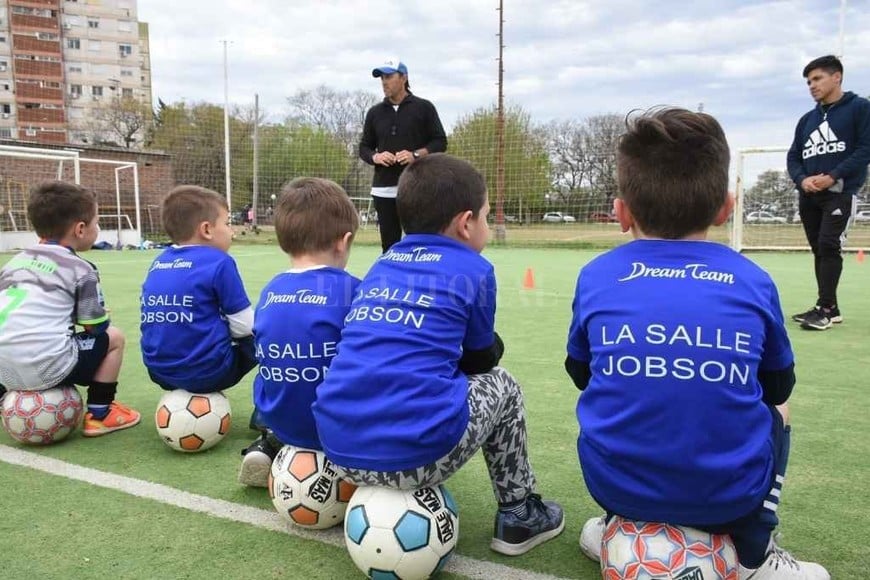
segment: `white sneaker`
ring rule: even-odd
[[[760,567],[753,569],[746,568],[741,565],[739,569],[739,580],[830,580],[830,576],[826,569],[819,564],[795,560],[791,554],[777,545],[771,538],[771,545],[767,557]]]
[[[590,559],[596,562],[600,562],[601,556],[601,547],[606,526],[606,515],[592,518],[586,521],[583,527],[580,535],[579,544],[581,551]]]

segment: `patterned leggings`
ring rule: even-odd
[[[412,469],[395,472],[383,472],[341,467],[348,479],[358,485],[379,486],[401,489],[412,489],[442,483],[455,473],[480,449],[483,453],[496,499],[500,505],[522,500],[535,490],[536,481],[528,457],[527,438],[522,390],[516,379],[504,369],[497,367],[488,372],[469,376],[468,398],[469,421],[465,432],[455,447],[446,455],[431,464]]]

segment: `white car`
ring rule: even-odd
[[[576,217],[560,212],[548,212],[543,215],[542,220],[544,222],[554,223],[571,222],[576,222]]]
[[[782,224],[788,223],[785,217],[778,216],[766,211],[756,211],[748,213],[745,217],[745,222],[748,223],[771,224],[777,223]]]

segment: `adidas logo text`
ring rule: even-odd
[[[836,142],[822,143],[816,144],[804,149],[802,153],[803,160],[819,155],[841,152],[845,151],[846,147],[845,143],[841,141]]]
[[[845,142],[838,140],[837,136],[830,127],[827,121],[823,121],[816,130],[811,133],[810,137],[805,143],[802,155],[803,159],[807,159],[819,155],[842,152],[847,148]]]

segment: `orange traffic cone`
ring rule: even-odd
[[[864,249],[859,249],[856,258],[858,263],[863,263],[865,259]]]
[[[535,288],[535,284],[534,275],[532,268],[527,268],[523,282],[523,288],[531,290]]]

